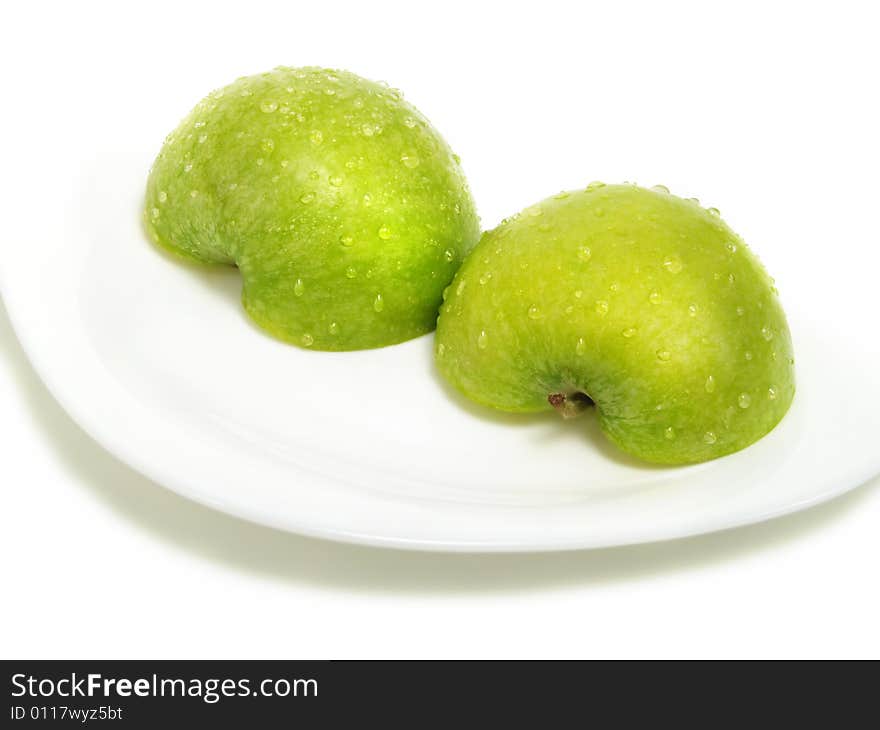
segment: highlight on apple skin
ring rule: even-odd
[[[685,464],[706,461],[747,447],[772,430],[786,414],[795,393],[794,358],[789,328],[773,282],[749,247],[721,220],[718,211],[672,195],[667,189],[593,183],[584,190],[560,193],[521,212],[485,234],[459,270],[445,295],[436,333],[435,356],[438,369],[455,388],[481,404],[506,411],[526,413],[554,409],[569,417],[594,408],[603,432],[620,449],[640,459],[659,464]]]
[[[237,264],[243,279],[242,303],[255,322],[272,335],[299,346],[325,350],[347,350],[378,347],[409,339],[434,329],[443,291],[466,253],[479,239],[479,220],[458,159],[430,123],[395,90],[336,69],[283,68],[243,78],[206,96],[167,138],[148,177],[144,216],[147,231],[155,242],[172,252],[203,263]]]

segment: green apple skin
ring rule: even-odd
[[[149,174],[144,216],[149,236],[162,247],[198,262],[237,264],[243,277],[242,302],[257,325],[278,338],[300,346],[326,350],[349,350],[387,346],[433,330],[443,292],[466,253],[479,239],[479,220],[458,159],[428,121],[394,90],[344,71],[313,68],[278,68],[270,72],[240,79],[204,98],[167,139]]]
[[[795,391],[792,338],[772,280],[742,240],[711,210],[669,194],[664,188],[646,189],[630,185],[591,184],[586,190],[562,193],[531,207],[486,233],[461,267],[446,294],[437,328],[435,353],[438,369],[453,386],[475,401],[501,410],[528,413],[557,408],[568,416],[593,400],[603,433],[622,450],[639,459],[659,464],[689,464],[708,460],[745,448],[772,430],[788,410]]]

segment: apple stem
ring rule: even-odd
[[[568,419],[575,418],[594,403],[592,399],[584,393],[580,392],[575,392],[567,395],[563,393],[553,393],[548,396],[548,401],[557,411],[563,418]]]

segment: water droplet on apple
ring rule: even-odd
[[[605,183],[600,181],[591,181],[586,187],[586,191],[592,191],[600,188],[605,187]]]
[[[728,242],[726,246],[727,250],[731,253],[736,253],[737,249],[737,245],[736,244],[732,242]]]
[[[598,300],[595,304],[595,309],[596,313],[602,316],[606,315],[609,310],[609,305],[607,301],[603,300]]]
[[[445,353],[445,349],[446,349],[444,344],[440,343],[437,347],[437,353],[438,357],[443,357]]]
[[[413,169],[419,166],[420,160],[418,156],[413,152],[406,152],[401,155],[401,162],[408,168]]]
[[[583,294],[582,290],[579,289],[574,291],[574,297],[578,299],[582,298]]]
[[[306,192],[299,199],[301,203],[306,204],[310,204],[315,198],[315,194],[312,192]]]
[[[477,339],[477,344],[480,349],[486,349],[488,343],[488,339],[487,335],[485,331],[481,331]]]
[[[374,300],[373,305],[373,309],[377,312],[383,311],[384,307],[384,299],[381,294],[377,294]]]
[[[304,289],[304,282],[298,278],[295,282],[293,291],[294,291],[295,296],[299,297],[303,295]]]
[[[158,194],[158,199],[159,203],[165,203],[167,200],[167,192],[161,190]]]
[[[389,227],[382,225],[378,230],[378,235],[380,239],[387,240],[392,237],[392,233]]]
[[[773,331],[769,327],[765,326],[761,328],[761,334],[764,339],[769,342],[773,339],[774,335]]]
[[[345,276],[350,279],[354,279],[357,275],[357,271],[355,267],[350,266],[345,269]]]
[[[629,327],[624,329],[621,333],[623,337],[629,339],[633,337],[637,334],[637,328]]]
[[[769,387],[768,390],[767,395],[769,400],[775,400],[777,397],[777,390],[773,387]]]
[[[671,352],[667,350],[661,349],[656,352],[657,359],[663,362],[668,362],[671,358]]]
[[[339,325],[334,321],[329,324],[328,330],[331,335],[335,335],[338,334],[339,330]]]
[[[753,355],[751,351],[745,351],[744,356],[745,360],[750,361],[753,359]]]
[[[354,238],[349,235],[342,235],[340,238],[340,243],[346,247],[350,247],[354,245]]]
[[[529,318],[535,320],[539,319],[543,316],[541,310],[535,304],[529,307],[527,313]]]
[[[191,198],[195,199],[198,195],[198,191],[196,190],[191,190],[189,194]]]
[[[660,184],[656,185],[654,185],[651,189],[657,192],[666,193],[667,195],[670,191],[668,187],[664,185]]]
[[[664,435],[667,440],[674,440],[676,435],[674,428],[670,426],[665,429]]]
[[[443,255],[445,260],[450,263],[454,261],[456,257],[455,252],[451,249],[446,249]],[[381,235],[380,233],[380,237],[382,237]]]
[[[709,375],[705,382],[705,389],[707,393],[712,393],[715,391],[716,383],[715,379],[713,375]]]
[[[655,304],[659,304],[662,300],[662,296],[659,292],[655,290],[649,294],[649,299],[650,303]]]
[[[697,305],[695,304],[690,304],[688,307],[688,313],[690,317],[696,317],[698,313],[699,310]]]
[[[711,431],[707,431],[703,436],[703,440],[705,443],[710,445],[716,443],[717,437],[715,433]]]
[[[730,273],[727,278],[728,278],[728,282],[731,286],[735,283],[736,279],[735,275],[732,273]]]
[[[741,393],[738,397],[737,403],[741,409],[746,409],[750,406],[751,402],[751,396],[746,393]]]
[[[668,256],[663,263],[664,268],[668,271],[673,274],[677,274],[683,269],[683,265],[681,261],[678,257],[674,256]]]
[[[316,146],[322,144],[323,140],[323,133],[319,130],[314,130],[310,132],[309,138],[312,144]]]
[[[342,187],[344,180],[342,176],[335,175],[331,175],[328,179],[329,184],[334,187]]]
[[[709,213],[709,214],[718,217],[721,215],[719,209],[715,207],[710,207],[705,210]]]
[[[260,110],[265,113],[272,113],[276,111],[278,107],[277,103],[273,101],[269,100],[265,100],[260,103]]]
[[[411,129],[415,127],[417,123],[413,117],[409,116],[402,121],[406,127]]]
[[[302,345],[306,347],[310,347],[314,342],[314,337],[310,334],[303,334],[301,339]]]
[[[185,164],[183,168],[184,172],[190,172],[193,168],[193,163],[189,162]]]
[[[198,139],[197,140],[199,144],[203,144],[207,141],[208,137],[208,135],[203,133],[203,134],[199,135]]]
[[[577,256],[579,260],[586,262],[590,260],[592,256],[592,252],[589,246],[581,246],[578,250]]]
[[[743,316],[745,312],[745,308],[741,306],[737,306],[736,311],[737,315],[739,316]]]
[[[527,209],[528,215],[532,217],[539,217],[543,215],[543,211],[540,205],[534,205]]]
[[[577,339],[577,341],[575,350],[577,355],[582,355],[586,353],[587,347],[586,343],[583,337]]]
[[[560,192],[553,196],[553,198],[558,200],[560,199],[564,199],[570,196],[570,193],[566,191],[560,191]]]

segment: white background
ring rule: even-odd
[[[146,116],[160,138],[207,91],[238,76],[283,64],[340,66],[396,86],[437,125],[464,162],[485,226],[550,193],[595,179],[659,183],[717,206],[777,275],[784,302],[804,297],[824,302],[835,327],[855,338],[876,338],[877,331],[847,323],[847,311],[877,311],[878,264],[878,24],[870,3],[503,3],[245,3],[241,4],[33,5],[7,13],[0,29],[3,76],[1,215],[13,215],[18,196],[40,196],[40,181],[53,173],[53,145],[69,145],[75,128],[86,161],[107,135],[124,136],[126,115]],[[880,598],[876,562],[880,549],[880,480],[820,508],[766,524],[673,543],[583,553],[513,556],[422,555],[332,544],[259,528],[187,502],[133,472],[80,432],[39,383],[0,310],[0,557],[4,589],[0,609],[0,655],[7,657],[407,657],[880,656]],[[5,237],[0,246],[28,245]],[[130,104],[134,87],[142,103]]]

